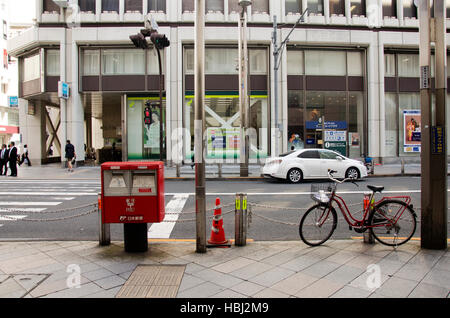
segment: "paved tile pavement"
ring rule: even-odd
[[[108,246],[99,246],[98,242],[70,241],[0,242],[0,298],[115,298],[138,265],[183,265],[184,272],[176,294],[176,298],[371,298],[375,297],[400,298],[450,298],[450,254],[448,250],[421,250],[419,242],[410,242],[395,249],[379,244],[367,244],[357,240],[329,240],[325,246],[311,248],[299,241],[264,241],[248,242],[246,246],[226,248],[209,248],[205,254],[195,253],[195,242],[150,242],[148,251],[144,253],[125,253],[122,242],[113,242]]]

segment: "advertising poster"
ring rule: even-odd
[[[409,152],[413,153],[416,152],[420,152],[421,148],[421,126],[420,128],[421,120],[421,115],[420,110],[403,110],[404,130],[404,152]]]
[[[160,110],[158,106],[151,106],[150,109],[151,115],[151,119],[150,124],[144,124],[144,148],[155,148],[159,154],[160,140]]]
[[[207,128],[207,154],[209,158],[235,158],[239,153],[240,128],[224,128],[214,127],[212,128]]]

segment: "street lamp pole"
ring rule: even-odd
[[[205,90],[204,67],[204,54],[205,50],[204,45],[205,8],[205,0],[196,0],[195,11],[196,11],[195,30],[195,73],[194,78],[195,84],[194,121],[194,150],[195,172],[195,190],[196,212],[196,253],[206,253],[206,194],[205,171],[205,164],[203,156],[204,152],[204,130],[205,126],[204,119],[204,96]]]
[[[240,114],[241,118],[240,123],[240,177],[248,177],[249,151],[249,137],[247,133],[249,122],[249,117],[248,78],[248,60],[247,37],[246,35],[247,31],[247,7],[253,2],[249,0],[240,0],[239,4],[242,8],[239,24],[239,87],[240,91],[239,95],[240,107]]]
[[[308,10],[307,7],[302,14],[296,22],[286,37],[281,43],[278,47],[277,30],[277,17],[275,14],[273,17],[273,32],[272,36],[273,50],[274,61],[273,65],[274,69],[274,112],[275,116],[274,120],[275,126],[275,143],[274,141],[275,148],[273,153],[275,156],[279,154],[278,143],[279,145],[279,138],[282,131],[282,127],[280,126],[278,116],[279,118],[278,110],[279,106],[278,85],[278,71],[280,66],[281,60],[281,54],[287,43],[291,34],[296,27],[299,23],[304,21],[304,17]]]

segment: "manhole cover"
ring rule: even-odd
[[[185,265],[138,265],[134,271],[130,276],[117,295],[116,298],[175,298],[177,294],[185,269]]]

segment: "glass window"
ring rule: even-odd
[[[239,0],[228,0],[228,12],[229,14],[235,12],[233,13],[238,13],[242,12],[242,8],[239,4]]]
[[[392,17],[396,18],[397,16],[396,0],[382,0],[382,3],[383,17]]]
[[[159,63],[157,53],[153,50],[148,50],[147,63],[147,73],[150,74],[155,75],[159,75]],[[162,74],[166,73],[165,72],[165,56],[164,51],[160,51],[161,60]]]
[[[395,54],[386,54],[386,52],[384,58],[385,66],[384,64],[385,70],[385,77],[394,77],[396,76],[395,61]]]
[[[346,52],[342,51],[326,51],[306,50],[305,53],[305,57],[306,75],[325,75],[346,76]]]
[[[207,0],[205,4],[205,9],[206,13],[215,12],[219,12],[223,13],[224,11],[224,1],[222,0]]]
[[[397,94],[393,93],[385,93],[385,156],[389,157],[393,157],[397,156],[398,139],[397,134],[398,134],[397,121],[397,101],[396,103]]]
[[[143,5],[143,4],[142,0],[125,0],[125,12],[132,12],[137,11],[142,13]]]
[[[238,50],[229,48],[205,48],[205,74],[237,74],[238,72],[236,69],[236,62],[238,59]]]
[[[319,151],[320,157],[321,159],[325,159],[336,160],[338,158],[343,158],[337,154],[331,151],[325,150],[321,150]]]
[[[94,0],[78,0],[78,4],[81,12],[90,12],[95,13],[96,9],[96,1]]]
[[[307,3],[308,12],[314,14],[318,14],[323,15],[323,0],[308,0]]]
[[[154,11],[155,12],[166,12],[166,0],[147,0],[148,2],[148,12]]]
[[[59,13],[60,11],[60,9],[58,5],[56,4],[51,0],[44,0],[43,3],[43,11],[46,12],[51,12],[55,11]]]
[[[98,76],[100,71],[100,51],[98,50],[85,50],[83,53],[83,75],[88,76]]]
[[[265,49],[249,49],[249,68],[250,74],[267,74],[267,50]]]
[[[304,73],[304,64],[303,51],[295,50],[288,50],[287,55],[287,69],[288,75],[303,75]]]
[[[140,75],[145,73],[144,50],[140,49],[107,49],[102,51],[102,75],[128,75],[135,74]]]
[[[46,75],[49,76],[59,76],[60,74],[60,51],[58,50],[46,50]]]
[[[350,3],[351,16],[366,16],[366,13],[365,0],[351,0]]]
[[[399,77],[418,77],[420,76],[419,65],[419,55],[417,54],[398,54],[398,67]]]
[[[345,15],[345,0],[329,0],[329,5],[330,15]]]
[[[316,150],[308,150],[303,152],[297,157],[301,158],[314,159],[320,159],[320,156],[318,151]]]
[[[195,8],[194,0],[182,0],[182,12],[190,11],[188,12],[194,12]]]
[[[207,159],[233,159],[239,157],[240,131],[239,96],[237,95],[215,95],[212,97],[207,95],[205,99],[205,115],[207,148]],[[250,127],[249,131],[250,141],[250,158],[262,158],[267,157],[268,149],[268,116],[267,97],[260,96],[256,97],[250,96],[249,123]],[[185,127],[189,129],[191,138],[185,140],[186,144],[186,159],[193,159],[194,125],[194,96],[188,94],[185,98]]]
[[[35,55],[28,57],[24,58],[23,71],[23,81],[25,82],[37,79],[41,78],[40,77],[40,54],[35,54]]]
[[[269,12],[269,1],[267,0],[253,0],[252,3],[251,7],[252,13],[263,13],[268,14]]]
[[[119,0],[102,0],[102,12],[103,12],[110,11],[108,12],[114,11],[118,13],[119,11]]]
[[[194,72],[194,49],[187,48],[184,52],[184,64],[185,74],[193,74]]]
[[[300,0],[285,0],[285,10],[286,14],[291,13],[302,13],[301,6],[302,1]]]
[[[404,17],[415,18],[417,18],[417,8],[414,4],[414,0],[403,0],[403,13]]]
[[[306,91],[306,106],[307,114],[306,121],[310,121],[314,122],[318,121],[320,117],[324,116],[326,121],[346,121],[346,116],[347,94],[344,92],[337,92],[327,91],[323,92],[315,91]]]
[[[347,74],[350,76],[363,76],[364,71],[364,64],[363,60],[364,54],[361,52],[347,52],[347,69],[348,67]]]
[[[348,153],[350,158],[356,158],[361,157],[363,150],[363,125],[364,119],[363,115],[364,101],[364,96],[363,92],[349,92],[349,112],[348,116],[349,120],[348,127],[348,137],[349,151]]]
[[[449,19],[450,19],[450,0],[446,0],[445,4],[446,6],[446,18]],[[450,131],[450,130],[446,130],[449,131]],[[450,150],[450,147],[449,148]]]
[[[304,149],[304,110],[303,95],[303,91],[299,90],[288,90],[288,95],[288,150],[300,149]]]

